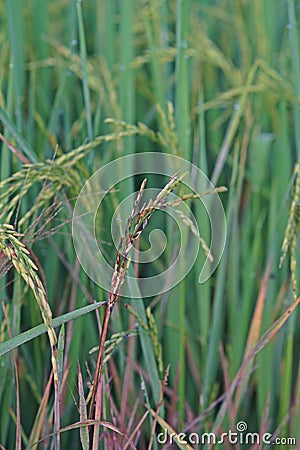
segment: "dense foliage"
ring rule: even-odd
[[[92,408],[85,402],[94,379],[101,325],[106,316],[106,303],[110,296],[87,277],[77,260],[72,241],[72,211],[81,188],[94,171],[121,156],[151,151],[179,156],[197,165],[218,186],[226,186],[228,191],[219,194],[226,212],[227,236],[223,257],[213,276],[204,285],[197,282],[205,251],[201,253],[189,275],[171,291],[140,302],[119,297],[106,330],[100,369],[103,386],[102,420],[99,448],[161,448],[156,436],[160,431],[222,434],[244,420],[251,431],[299,439],[300,406],[299,335],[297,245],[300,187],[298,160],[300,156],[300,70],[298,26],[300,6],[297,0],[115,0],[30,0],[10,0],[0,3],[0,293],[0,443],[3,448],[37,448],[34,443],[43,438],[40,447],[88,448],[95,436],[83,426]],[[163,257],[142,269],[145,276],[160,272],[170,264],[175,235],[162,211],[156,211],[147,225],[143,214],[128,238],[130,244],[138,237],[141,249],[147,249],[150,229],[158,228],[164,231],[170,246]],[[119,184],[97,215],[98,226],[102,231],[108,261],[113,267],[117,256],[111,246],[110,221],[119,203],[140,187],[142,179],[136,177]],[[209,223],[198,200],[188,198],[203,237],[209,243]],[[168,180],[150,176],[148,182],[162,189]],[[178,448],[190,448],[176,436]]]

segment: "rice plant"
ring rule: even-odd
[[[0,354],[0,448],[145,449],[172,448],[268,448],[274,443],[281,448],[298,448],[300,415],[298,235],[299,231],[299,77],[299,0],[225,0],[221,2],[204,0],[42,1],[11,0],[0,4]],[[118,158],[143,153],[146,163],[149,152],[183,158],[203,171],[217,188],[190,193],[179,166],[167,177],[151,171],[132,176],[109,188],[95,218],[95,234],[101,236],[97,242],[113,272],[108,290],[88,276],[81,266],[72,241],[72,220],[80,190],[95,172]],[[171,206],[183,226],[182,248],[187,258],[191,235],[197,240],[200,250],[191,270],[178,285],[147,298],[135,298],[122,290],[129,278],[154,277],[173,265],[179,247],[174,219],[165,214]],[[212,263],[210,222],[203,201],[214,197],[218,194],[226,212],[227,232],[224,253],[216,270],[204,284],[197,281],[206,258]],[[125,221],[118,220],[118,212],[128,197],[133,202]],[[118,242],[113,242],[113,220],[118,224]],[[230,442],[229,430],[239,433],[239,442]],[[150,199],[146,196],[146,186],[158,189]],[[134,172],[130,164],[121,170]],[[256,441],[267,435],[270,442]]]

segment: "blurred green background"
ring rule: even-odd
[[[288,257],[279,270],[279,261],[293,193],[293,168],[300,155],[300,119],[299,0],[283,0],[83,0],[9,0],[0,2],[0,132],[23,156],[23,160],[2,141],[0,152],[0,223],[11,222],[20,231],[42,266],[50,306],[55,317],[83,306],[93,299],[104,301],[108,295],[90,281],[76,261],[71,234],[72,209],[80,188],[95,169],[120,156],[145,151],[168,152],[194,162],[216,185],[225,185],[229,191],[221,195],[227,219],[227,239],[223,257],[217,271],[203,286],[197,282],[203,254],[183,282],[168,293],[144,302],[145,308],[150,306],[157,328],[156,338],[148,330],[147,351],[155,358],[155,345],[162,345],[163,373],[149,368],[139,337],[124,338],[105,367],[110,386],[105,389],[105,420],[110,421],[129,436],[145,412],[145,401],[155,410],[157,405],[155,395],[168,363],[170,371],[162,416],[176,432],[186,429],[199,433],[216,429],[226,431],[240,420],[246,420],[249,430],[275,432],[280,436],[299,438],[300,409],[299,332],[299,314],[296,310],[290,319],[247,365],[237,388],[226,403],[226,396],[246,354],[293,300]],[[16,398],[19,398],[23,449],[53,430],[53,395],[43,405],[42,398],[50,371],[50,353],[47,338],[43,336],[23,345],[16,352],[20,393],[16,395],[15,369],[11,353],[0,357],[0,442],[3,448],[14,448],[16,431]],[[66,325],[61,410],[62,427],[78,421],[77,360],[83,373],[85,394],[92,379],[96,356],[88,351],[99,343],[99,320],[93,312]],[[42,322],[32,294],[11,269],[8,273],[0,259],[0,291],[3,304],[0,314],[0,342],[9,339],[8,322],[13,336]],[[110,243],[110,218],[121,199],[138,187],[139,180],[132,180],[123,184],[99,214],[99,225]],[[134,329],[136,320],[123,306],[130,299],[123,299],[116,309],[108,334]],[[148,416],[134,440],[137,449],[148,448],[153,423]],[[127,440],[107,430],[103,432],[102,448],[123,448]],[[80,448],[79,430],[62,432],[62,448]],[[201,234],[209,240],[209,224],[199,204],[193,203]],[[173,230],[159,212],[152,225],[161,228],[172,244]],[[167,255],[148,271],[166,268],[172,255]],[[33,173],[24,167],[24,156],[33,165]],[[55,170],[46,160],[60,161]],[[140,243],[142,248],[148,246],[146,236]],[[45,416],[41,419],[38,409],[41,405]],[[78,161],[70,152],[77,148]],[[296,233],[293,242],[297,261]],[[156,373],[156,378],[147,378],[147,373]],[[100,142],[94,139],[108,135]],[[151,448],[159,448],[154,440]],[[142,390],[141,377],[146,381]]]

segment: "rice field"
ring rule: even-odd
[[[298,449],[300,436],[299,293],[300,115],[300,56],[299,38],[300,4],[298,0],[84,0],[11,0],[0,3],[0,447],[4,449],[183,449],[235,448],[240,449]]]

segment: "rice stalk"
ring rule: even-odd
[[[20,239],[23,235],[20,233],[16,232],[13,226],[9,224],[2,224],[0,227],[0,251],[5,255],[33,292],[42,314],[43,319],[47,328],[48,333],[51,346],[55,347],[57,341],[55,332],[52,326],[52,313],[49,306],[45,290],[41,281],[37,274],[38,268],[30,257],[30,252],[25,245]]]
[[[147,179],[144,179],[137,195],[123,235],[120,240],[112,278],[109,299],[105,307],[103,322],[100,336],[100,340],[92,391],[90,398],[90,407],[89,418],[94,417],[95,421],[100,421],[102,412],[102,381],[103,373],[102,369],[104,362],[105,346],[109,323],[113,309],[118,301],[121,294],[121,290],[125,280],[130,264],[130,253],[136,240],[139,238],[155,211],[162,210],[168,205],[167,199],[185,176],[176,174],[169,181],[157,195],[154,200],[150,199],[148,203],[140,206]],[[148,308],[147,313],[149,325],[145,327],[149,332],[155,349],[155,353],[158,363],[160,372],[162,373],[162,350],[158,338],[158,334],[154,319],[150,310]],[[93,448],[97,448],[99,432],[99,425],[94,426]],[[189,199],[194,196],[191,194],[184,197],[182,201]]]
[[[287,255],[288,250],[290,250],[290,267],[292,282],[292,288],[294,301],[297,297],[297,279],[296,275],[297,269],[296,248],[297,238],[297,234],[299,230],[300,220],[299,222],[300,186],[300,164],[299,162],[295,165],[294,174],[294,178],[295,176],[293,191],[292,200],[289,213],[289,216],[285,232],[281,250],[282,250],[282,254],[280,260],[279,266],[281,267]]]
[[[86,178],[85,168],[81,166],[81,162],[94,148],[103,143],[114,141],[118,141],[126,137],[140,133],[140,127],[132,126],[126,130],[98,137],[90,143],[81,146],[52,160],[48,159],[44,162],[23,165],[22,169],[0,182],[0,220],[3,222],[10,222],[23,197],[35,183],[43,183],[43,187],[40,192],[34,204],[19,221],[19,226],[26,226],[35,213],[41,208],[49,204],[62,189],[68,189],[71,197],[78,195],[82,183],[82,179]]]
[[[111,288],[108,302],[105,308],[103,323],[101,331],[99,347],[90,406],[90,418],[92,418],[95,402],[95,407],[94,420],[100,420],[102,412],[102,372],[105,344],[110,318],[113,310],[120,296],[122,287],[124,283],[130,263],[130,259],[129,254],[135,242],[140,236],[154,212],[164,207],[167,197],[176,187],[179,183],[181,179],[174,175],[165,186],[158,194],[154,200],[150,199],[147,205],[140,206],[143,193],[146,183],[146,178],[142,183],[136,198],[123,235],[120,240],[117,256],[115,262],[114,271],[111,283]],[[99,425],[96,425],[94,429],[93,448],[97,448],[99,429]]]
[[[153,343],[154,351],[157,362],[159,373],[161,376],[163,372],[162,346],[160,341],[156,324],[155,319],[150,307],[149,306],[146,310],[149,326],[149,331],[152,342]]]
[[[42,282],[37,274],[38,268],[30,256],[30,252],[24,243],[20,239],[23,235],[17,232],[11,224],[0,224],[0,250],[13,266],[33,292],[42,316],[44,323],[46,327],[51,349],[51,360],[54,379],[56,412],[55,417],[55,429],[59,430],[59,410],[56,408],[59,403],[59,379],[57,361],[57,338],[52,321],[52,313],[47,299],[47,295]]]

